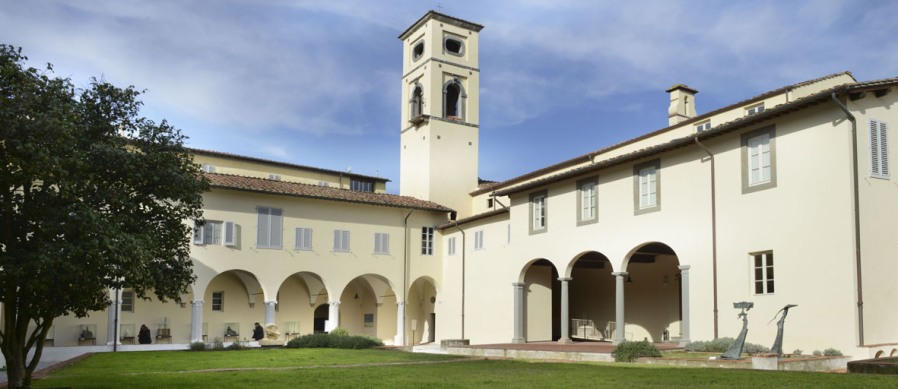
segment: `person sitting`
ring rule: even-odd
[[[256,322],[255,325],[253,332],[252,338],[257,341],[258,341],[264,338],[264,330],[258,322]]]
[[[151,342],[151,332],[149,328],[144,324],[142,324],[139,331],[138,336],[138,340],[139,344],[150,344]]]

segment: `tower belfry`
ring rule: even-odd
[[[433,201],[456,210],[462,216],[471,215],[471,200],[469,193],[478,187],[479,88],[478,35],[483,26],[436,12],[431,10],[398,37],[403,43],[400,194]]]

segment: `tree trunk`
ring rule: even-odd
[[[23,355],[23,351],[21,347],[16,347],[11,350],[4,350],[4,355],[6,360],[8,384],[8,388],[12,389],[17,388],[30,388],[30,375],[26,374],[25,361],[26,355]]]

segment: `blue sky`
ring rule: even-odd
[[[189,136],[188,146],[338,170],[387,177],[389,192],[398,192],[399,171],[400,89],[402,46],[397,36],[431,8],[486,26],[480,36],[481,100],[480,176],[492,180],[505,180],[666,126],[668,97],[664,90],[681,82],[700,91],[695,100],[700,114],[788,84],[848,70],[860,81],[898,76],[898,2],[886,1],[600,1],[540,0],[508,1],[304,1],[158,1],[96,0],[92,1],[0,0],[0,42],[22,47],[33,67],[52,62],[56,72],[83,87],[93,76],[120,85],[145,89],[143,115],[157,121],[165,118]]]

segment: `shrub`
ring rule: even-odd
[[[214,338],[209,348],[209,349],[218,351],[223,350],[224,350],[224,346],[222,338],[217,337],[215,338]]]
[[[826,356],[843,356],[842,352],[836,349],[832,348],[828,348],[823,351],[823,355]]]
[[[295,338],[289,341],[286,346],[288,348],[327,348],[350,349],[365,349],[375,347],[383,346],[383,343],[378,339],[365,336],[355,336],[335,334],[333,332],[329,334],[310,334]]]
[[[743,352],[747,354],[753,354],[766,353],[770,352],[770,348],[762,345],[751,343],[746,342],[743,348]]]
[[[799,349],[795,349],[792,353],[792,354],[797,356],[801,356],[803,352],[803,350]]]
[[[337,327],[330,331],[330,334],[336,336],[348,336],[350,335],[348,330],[344,328],[340,327]]]
[[[645,357],[660,357],[661,355],[660,351],[651,343],[646,340],[637,342],[629,341],[624,341],[617,346],[612,354],[616,362],[631,362],[638,358]]]
[[[200,341],[196,341],[189,344],[189,350],[194,351],[204,351],[206,350],[206,346],[204,342]]]
[[[813,355],[816,356],[821,356],[824,354],[819,350],[815,350],[814,352],[813,350]]]
[[[731,345],[735,342],[735,338],[723,337],[708,341],[697,341],[688,343],[684,348],[686,351],[697,352],[716,352],[723,353],[727,351]],[[750,354],[765,353],[770,351],[768,347],[762,345],[746,342],[743,346],[743,353]]]
[[[244,350],[249,348],[248,344],[244,341],[236,340],[231,344],[224,349],[231,350]]]

